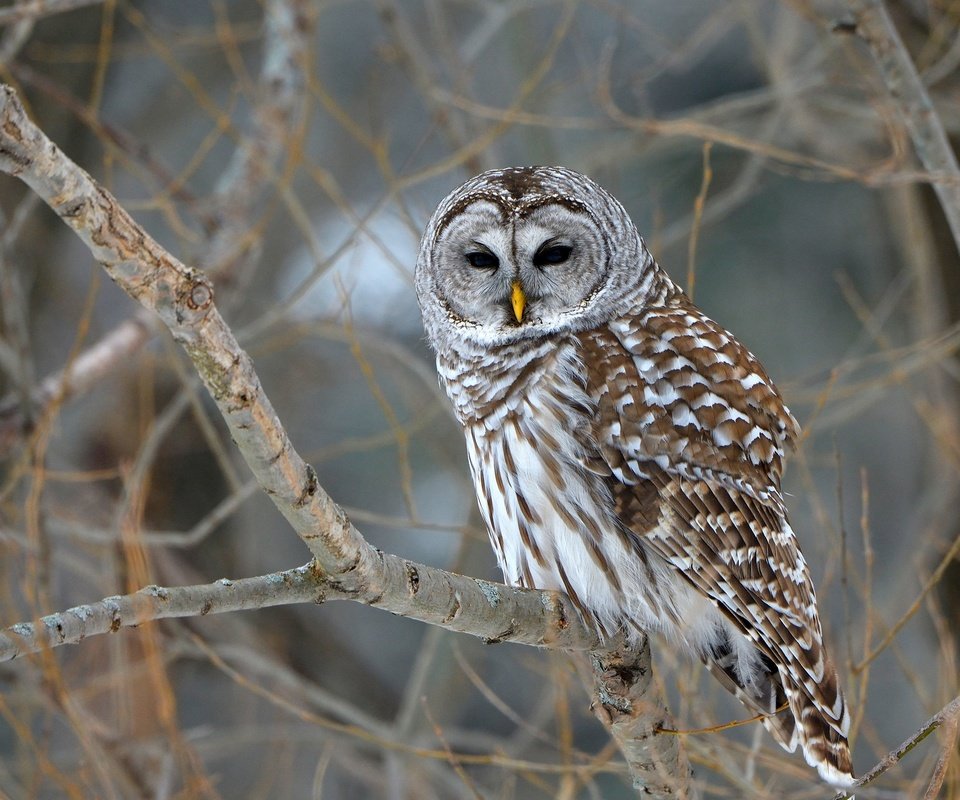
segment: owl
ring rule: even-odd
[[[463,431],[480,509],[506,581],[516,586],[563,591],[598,634],[660,632],[700,658],[714,676],[755,714],[785,750],[800,749],[828,783],[848,787],[854,780],[847,738],[850,717],[835,670],[825,652],[813,585],[780,490],[784,455],[800,429],[760,362],[727,331],[703,314],[655,262],[621,203],[589,178],[563,167],[524,167],[487,171],[461,185],[441,202],[425,229],[416,269],[416,288],[428,340],[435,351],[439,376]]]

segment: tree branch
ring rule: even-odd
[[[679,737],[660,733],[660,729],[669,727],[669,713],[653,682],[649,644],[645,638],[643,644],[634,650],[623,647],[591,652],[590,656],[595,682],[593,710],[595,715],[607,728],[625,756],[635,788],[641,795],[668,798],[696,798],[691,778],[691,770]]]
[[[870,770],[858,779],[850,791],[867,785],[894,766],[905,756],[937,729],[945,724],[954,725],[960,716],[960,696],[958,696],[932,717],[917,731],[900,745],[885,756]],[[846,800],[853,796],[847,791],[835,795],[834,800]]]
[[[236,580],[223,579],[204,585],[176,587],[149,586],[126,596],[114,596],[45,616],[34,622],[19,622],[0,632],[0,663],[42,650],[78,643],[91,636],[112,633],[159,619],[192,617],[299,603],[353,600],[442,627],[483,637],[489,642],[504,641],[571,650],[590,650],[594,689],[593,713],[608,729],[625,756],[635,789],[645,796],[674,799],[696,797],[690,785],[691,770],[678,736],[658,734],[658,729],[671,726],[669,714],[653,683],[650,652],[647,642],[632,650],[621,641],[605,645],[575,620],[567,626],[557,622],[573,611],[566,597],[556,592],[514,589],[384,555],[403,564],[403,571],[391,570],[392,580],[380,597],[358,596],[343,589],[336,577],[323,574],[312,561],[296,569]],[[447,614],[424,613],[424,606],[432,608],[447,602]],[[485,602],[464,605],[463,600],[479,592]],[[423,591],[427,595],[419,605],[412,600]],[[559,628],[568,635],[546,636]],[[408,604],[396,600],[409,595]]]
[[[71,161],[29,119],[12,88],[0,85],[0,169],[23,180],[74,230],[111,277],[130,296],[158,315],[187,353],[222,414],[237,445],[257,481],[315,556],[311,565],[287,573],[180,590],[145,589],[125,598],[113,598],[9,629],[5,646],[9,655],[63,643],[159,616],[194,614],[284,602],[283,593],[265,589],[289,581],[293,600],[352,599],[405,616],[496,641],[508,641],[570,649],[602,649],[595,632],[585,629],[568,598],[559,593],[515,589],[413,563],[371,547],[319,484],[315,471],[296,452],[260,384],[252,363],[215,307],[213,285],[200,271],[187,267],[155,242],[102,186]],[[656,725],[665,724],[662,701],[639,703],[649,690],[650,652],[645,647],[634,654],[619,653],[598,663],[630,665],[598,671],[599,705],[607,709],[607,698],[621,697],[617,712],[606,712],[618,743],[636,757],[627,757],[637,784],[650,796],[671,798],[684,795],[649,780],[652,768],[675,767],[678,783],[686,782],[690,771],[670,736],[652,737]],[[652,723],[644,719],[651,707],[655,711]]]
[[[944,180],[933,180],[932,185],[938,197],[957,247],[960,252],[960,168],[942,123],[911,58],[885,7],[883,0],[851,0],[856,33],[868,46],[880,72],[882,79],[908,130],[917,155],[927,171]]]
[[[383,589],[379,594],[357,593],[344,588],[338,576],[322,573],[314,562],[283,572],[235,580],[223,579],[204,585],[177,587],[148,586],[130,595],[107,597],[97,603],[82,605],[26,623],[16,623],[0,633],[0,663],[25,654],[79,642],[86,638],[161,619],[190,617],[296,603],[352,600],[455,631],[470,633],[492,642],[506,641],[565,649],[588,649],[600,646],[596,634],[580,626],[567,599],[557,592],[516,589],[448,572],[384,554]]]
[[[69,11],[87,6],[99,4],[103,0],[15,0],[13,5],[0,10],[0,25],[5,25],[26,20],[34,20],[39,18]]]
[[[238,264],[249,259],[255,249],[255,212],[268,187],[279,182],[278,167],[285,152],[299,150],[289,144],[306,113],[306,77],[310,72],[309,47],[312,40],[313,16],[309,0],[267,0],[264,9],[264,31],[263,52],[249,134],[242,137],[220,180],[210,205],[208,238],[198,257],[198,263],[217,279],[235,270]],[[157,324],[151,316],[140,313],[123,322],[77,356],[71,364],[47,377],[29,396],[32,415],[16,393],[0,400],[0,449],[10,448],[30,427],[30,423],[54,402],[61,403],[76,395],[86,393],[153,338]],[[140,159],[150,158],[130,136],[107,125],[82,102],[24,65],[13,66],[14,75],[52,95],[59,105],[64,105],[84,123],[120,149]],[[52,13],[77,4],[49,2],[26,4],[0,11],[0,25],[5,13],[35,14]],[[156,166],[152,169],[161,181],[174,181]]]
[[[322,602],[325,597],[322,577],[308,564],[292,570],[239,580],[222,579],[206,585],[177,587],[148,586],[131,595],[107,597],[97,603],[80,605],[58,613],[47,615],[32,623],[16,623],[0,633],[0,662],[9,661],[23,655],[68,644],[75,644],[90,636],[116,632],[125,627],[134,627],[149,621],[168,618],[195,617],[227,612],[302,602]]]
[[[105,190],[74,164],[30,121],[11,87],[0,89],[0,168],[26,182],[73,228],[116,283],[143,306],[156,311],[194,363],[203,382],[220,409],[236,443],[262,488],[307,544],[324,573],[340,578],[342,590],[377,598],[392,570],[404,571],[404,563],[372,549],[319,484],[313,468],[304,463],[287,436],[261,386],[250,357],[242,350],[213,303],[213,286],[199,271],[186,267],[156,243]],[[425,577],[410,576],[412,597],[420,597]],[[578,627],[569,622],[563,612],[562,631]],[[469,599],[483,601],[483,593],[478,590]]]
[[[46,377],[29,395],[29,406],[40,411],[53,403],[62,403],[75,395],[87,392],[144,345],[155,333],[156,319],[142,311],[118,325],[94,344],[84,350],[64,368]],[[26,403],[20,402],[16,394],[0,400],[0,450],[7,451],[29,427],[31,421],[25,412]]]
[[[204,269],[215,275],[228,269],[250,249],[255,238],[251,236],[255,208],[268,186],[278,183],[281,159],[287,152],[299,150],[290,143],[306,114],[306,84],[310,69],[309,47],[312,40],[314,14],[310,0],[267,0],[264,9],[264,37],[263,56],[252,116],[251,133],[240,142],[221,178],[215,194],[215,213],[218,223],[200,261]]]

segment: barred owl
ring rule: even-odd
[[[696,654],[721,683],[755,713],[785,750],[801,748],[806,759],[831,784],[847,786],[854,780],[847,737],[850,719],[834,667],[826,656],[811,577],[788,517],[780,485],[784,452],[797,438],[799,427],[761,364],[728,332],[704,315],[655,262],[622,205],[591,179],[560,166],[490,170],[468,181],[442,201],[425,230],[416,271],[416,288],[429,341],[436,352],[439,375],[463,429],[480,508],[505,579],[513,585],[565,591],[585,621],[606,637],[619,630],[663,633]]]

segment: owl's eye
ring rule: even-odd
[[[572,247],[565,245],[552,245],[540,249],[534,256],[533,261],[535,265],[539,267],[560,264],[566,261],[569,257],[572,251]]]
[[[499,259],[491,253],[484,251],[476,251],[465,254],[465,256],[470,265],[476,268],[493,269],[499,267]]]

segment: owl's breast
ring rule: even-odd
[[[490,433],[499,431],[509,417],[528,414],[544,402],[552,408],[558,405],[568,406],[582,415],[590,413],[585,387],[586,380],[579,356],[580,345],[571,336],[519,342],[495,348],[484,348],[480,353],[465,349],[438,353],[437,366],[440,381],[451,401],[458,420],[464,427],[478,425]]]
[[[569,596],[586,621],[603,634],[614,632],[628,620],[647,630],[662,628],[665,620],[686,616],[685,606],[696,600],[667,565],[621,524],[611,492],[611,471],[603,465],[594,436],[597,405],[588,393],[582,364],[575,348],[553,350],[550,362],[526,368],[521,392],[515,379],[508,391],[466,420],[463,428],[479,506],[506,581],[517,586],[560,590]]]
[[[589,440],[585,439],[593,407],[579,376],[576,355],[560,353],[551,366],[564,371],[565,375],[546,369],[507,402],[464,425],[469,460],[480,508],[506,581],[514,585],[564,591],[586,617],[603,630],[615,630],[623,613],[623,577],[635,575],[640,566],[633,545],[623,536],[614,517],[614,505],[604,476],[594,470]]]

